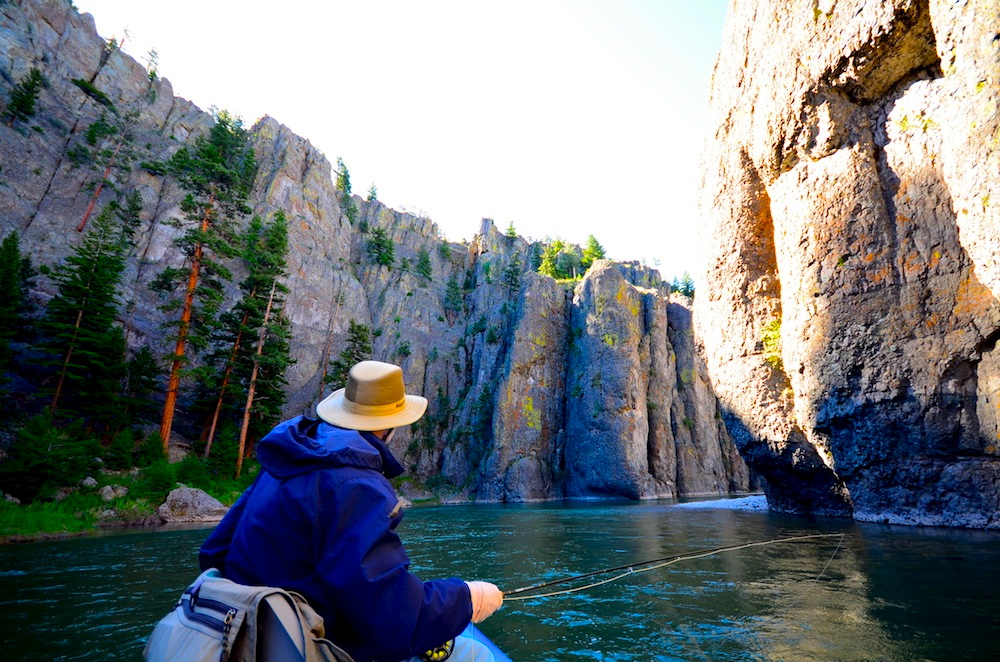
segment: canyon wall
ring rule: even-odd
[[[706,280],[696,304],[697,326],[727,424],[746,461],[764,478],[771,508],[900,523],[1000,528],[1000,452],[998,448],[1000,293],[1000,6],[993,0],[819,0],[791,3],[778,0],[733,0],[710,90],[710,135],[704,153],[701,210],[709,253]]]
[[[410,388],[430,400],[425,419],[394,436],[393,449],[411,476],[399,489],[408,495],[499,501],[524,501],[578,496],[644,498],[746,491],[753,483],[725,426],[692,325],[691,301],[670,293],[657,272],[635,264],[598,261],[579,283],[562,283],[534,272],[542,245],[502,233],[486,218],[470,244],[448,242],[433,221],[354,197],[358,217],[350,223],[327,156],[272,118],[264,117],[250,131],[259,168],[250,198],[254,213],[266,219],[279,210],[287,216],[289,232],[287,315],[291,323],[294,364],[289,370],[287,415],[308,414],[329,389],[322,384],[329,364],[344,348],[352,320],[373,330],[373,358],[402,364]],[[65,0],[24,0],[0,4],[0,101],[35,67],[47,78],[33,117],[0,126],[0,236],[16,230],[35,267],[58,265],[81,240],[77,229],[102,181],[107,182],[96,196],[98,209],[134,190],[142,196],[141,222],[123,283],[121,319],[131,349],[149,345],[159,357],[171,353],[161,299],[149,286],[165,266],[183,267],[183,256],[175,245],[184,192],[172,178],[140,164],[162,161],[212,127],[214,117],[173,94],[171,86],[96,34],[93,17],[78,14]],[[132,138],[112,169],[103,170],[114,138],[91,139],[101,118],[127,123]],[[376,229],[393,241],[393,265],[377,265],[367,249]],[[202,423],[186,412],[184,395],[174,433],[192,439]],[[43,272],[31,294],[40,307],[55,293],[55,283]],[[226,291],[227,306],[235,301],[241,269],[234,263],[235,278]]]

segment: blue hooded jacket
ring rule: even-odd
[[[255,483],[241,496],[200,549],[201,568],[217,567],[225,577],[242,584],[276,586],[301,593],[325,620],[327,637],[349,652],[357,662],[396,662],[440,645],[459,634],[471,621],[472,607],[468,585],[456,578],[424,582],[408,571],[409,559],[395,531],[402,517],[399,501],[388,480],[403,471],[381,440],[370,433],[339,428],[318,420],[299,417],[278,425],[258,443],[258,458],[263,468]]]

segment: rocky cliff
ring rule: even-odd
[[[704,154],[701,208],[710,252],[706,282],[697,305],[698,328],[728,426],[748,463],[765,477],[771,508],[843,515],[874,521],[1000,528],[1000,455],[998,445],[1000,290],[1000,6],[993,0],[815,0],[811,3],[735,0],[730,6],[721,53],[713,75],[710,108],[713,131]]]
[[[724,425],[692,327],[689,301],[670,295],[657,272],[634,265],[599,261],[575,288],[534,272],[541,246],[499,233],[488,219],[470,244],[448,243],[432,221],[356,198],[357,219],[350,223],[325,155],[275,120],[265,117],[252,128],[253,146],[260,166],[250,199],[257,215],[266,218],[281,209],[289,220],[289,293],[286,311],[291,322],[295,363],[290,370],[288,415],[307,413],[324,394],[323,379],[330,361],[343,350],[352,320],[373,329],[374,358],[401,363],[411,387],[431,401],[425,419],[394,437],[395,450],[415,480],[402,488],[415,496],[430,490],[457,498],[518,501],[577,496],[648,497],[722,493],[749,489],[750,477]],[[34,67],[46,77],[33,117],[0,126],[0,236],[16,230],[36,266],[57,265],[83,237],[76,230],[96,194],[99,208],[133,190],[142,195],[142,221],[123,287],[121,319],[131,349],[149,344],[159,356],[169,352],[161,326],[165,319],[149,283],[166,266],[182,266],[183,257],[174,245],[183,192],[171,178],[138,164],[163,160],[213,126],[213,117],[174,95],[169,82],[153,75],[114,45],[98,37],[91,16],[78,14],[65,0],[24,0],[0,4],[0,99],[5,100]],[[376,229],[391,240],[395,258],[390,266],[373,262],[367,248]],[[131,136],[126,148],[96,129],[105,121]],[[184,416],[184,400],[175,433],[196,436],[200,422]],[[55,287],[43,273],[32,296],[43,306]]]

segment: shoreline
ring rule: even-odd
[[[96,523],[92,528],[79,531],[53,531],[30,534],[13,534],[0,537],[0,545],[17,545],[113,534],[129,529],[137,531],[147,530],[151,532],[203,528],[216,525],[218,521],[193,520],[186,522],[162,522],[156,516],[133,521],[105,521]],[[720,509],[759,512],[769,512],[764,494],[752,494],[738,497],[721,496],[670,504],[671,508],[698,510]],[[430,499],[413,501],[411,507],[462,505],[503,505],[498,502],[452,501]],[[547,503],[581,501],[601,501],[605,499],[569,499],[563,498],[543,501]]]
[[[761,493],[733,498],[726,497],[678,503],[673,507],[683,509],[696,510],[700,509],[705,510],[713,509],[724,510],[738,510],[758,512],[770,512],[765,496]]]
[[[13,534],[5,536],[0,536],[0,546],[27,544],[38,542],[50,542],[85,537],[100,537],[104,535],[112,535],[130,530],[137,532],[154,532],[183,530],[214,527],[221,520],[209,521],[202,520],[183,522],[147,521],[107,521],[98,523],[92,528],[79,531],[65,531],[43,532],[32,534]]]

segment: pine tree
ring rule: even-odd
[[[263,356],[276,300],[275,295],[278,288],[278,284],[276,280],[272,285],[268,298],[256,347],[252,369],[247,388],[247,393],[240,430],[237,456],[235,478],[240,479],[243,460],[247,447],[247,438],[256,397],[257,395],[258,381],[261,375],[261,367],[264,362]],[[282,385],[286,384],[282,374],[281,379]]]
[[[219,260],[233,255],[231,226],[235,218],[249,213],[246,201],[256,173],[256,160],[241,120],[223,111],[217,114],[215,123],[208,135],[197,138],[193,150],[183,147],[165,164],[156,164],[164,171],[177,178],[188,194],[181,206],[190,227],[177,242],[187,259],[187,269],[169,268],[160,273],[153,286],[162,292],[169,292],[183,285],[183,298],[167,305],[168,310],[181,310],[173,338],[175,343],[160,431],[166,453],[173,421],[182,369],[188,361],[188,349],[200,350],[205,348],[221,302],[221,281],[231,279],[230,272]]]
[[[445,297],[443,304],[444,309],[451,319],[454,320],[455,316],[463,310],[464,306],[464,298],[463,293],[454,274],[453,273],[446,284]]]
[[[52,357],[47,364],[57,367],[56,382],[50,408],[57,412],[64,394],[68,403],[64,408],[88,416],[92,421],[109,425],[117,412],[117,400],[124,374],[124,334],[115,319],[119,308],[118,288],[125,265],[125,256],[131,244],[127,236],[113,220],[113,209],[108,205],[96,218],[92,228],[65,262],[53,270],[52,276],[58,291],[48,305],[42,327],[45,338],[42,344]]]
[[[26,76],[19,80],[17,84],[11,89],[10,100],[3,112],[3,116],[7,118],[7,125],[12,127],[15,121],[24,121],[35,115],[37,101],[42,88],[48,85],[47,78],[36,68],[32,68]]]
[[[671,284],[671,290],[679,293],[689,298],[693,298],[695,293],[695,284],[693,279],[688,272],[684,272],[680,280],[675,277]]]
[[[247,432],[250,440],[259,439],[280,421],[287,398],[286,391],[287,384],[286,371],[295,361],[291,356],[291,322],[286,316],[283,301],[281,307],[273,310],[267,325],[267,334],[264,341],[262,354],[257,358],[258,366],[258,375],[252,414]]]
[[[87,161],[95,171],[100,171],[100,175],[92,184],[94,191],[89,204],[76,229],[78,233],[84,230],[103,190],[106,186],[117,192],[120,186],[130,175],[135,158],[134,131],[140,114],[137,109],[123,114],[116,114],[110,124],[107,119],[107,113],[103,112],[100,118],[91,125],[85,135],[85,145],[77,145],[75,149],[75,159]]]
[[[544,244],[539,261],[538,272],[556,279],[562,279],[579,278],[582,264],[581,254],[578,247],[568,244],[561,239],[557,238]]]
[[[372,182],[368,191],[367,198],[367,202],[371,203],[377,201],[377,190],[376,185]]]
[[[541,254],[541,261],[538,269],[538,273],[549,276],[553,278],[563,278],[566,276],[559,271],[558,262],[558,258],[565,245],[561,239],[557,239],[546,243]]]
[[[255,215],[242,237],[241,256],[246,266],[248,275],[241,284],[242,297],[231,310],[220,317],[221,326],[213,338],[217,350],[208,357],[209,364],[217,366],[215,375],[210,375],[206,381],[215,385],[216,394],[208,425],[204,455],[209,457],[218,422],[227,407],[232,410],[245,401],[249,382],[254,381],[259,400],[266,401],[255,408],[253,421],[268,429],[275,422],[285,401],[283,387],[286,383],[284,373],[290,363],[289,327],[282,313],[287,289],[279,280],[287,275],[287,221],[283,212],[277,211],[267,226]],[[244,425],[240,433],[242,438],[247,432]]]
[[[162,375],[162,371],[156,358],[148,346],[143,346],[126,362],[124,382],[121,395],[124,415],[137,414],[150,414],[156,409],[157,404],[151,396],[158,388]]]
[[[395,256],[394,243],[383,228],[376,228],[372,231],[372,235],[365,246],[369,257],[373,263],[391,268],[395,261]]]
[[[593,262],[597,260],[605,258],[605,250],[593,235],[589,235],[587,241],[586,247],[584,248],[581,263],[581,267],[585,270],[589,269]]]
[[[350,196],[352,192],[352,188],[350,178],[350,173],[342,159],[339,156],[336,161],[337,170],[336,187],[339,192],[346,196]]]
[[[352,190],[349,171],[341,158],[337,157],[337,171],[336,188],[341,194],[341,203],[345,214],[352,225],[356,223],[358,210],[357,206],[352,197]]]
[[[349,371],[358,362],[371,359],[373,350],[370,328],[366,325],[359,323],[352,319],[349,324],[347,343],[336,360],[332,361],[326,382],[333,386],[334,391],[346,386]]]
[[[517,233],[512,221],[510,221],[505,233],[506,237],[513,239],[517,237]]]
[[[519,253],[515,253],[511,260],[505,268],[502,274],[501,281],[502,285],[507,289],[509,293],[514,293],[520,290],[522,270]]]
[[[433,269],[429,253],[426,248],[421,248],[418,252],[417,266],[416,268],[417,274],[426,280],[431,280],[433,273]]]

